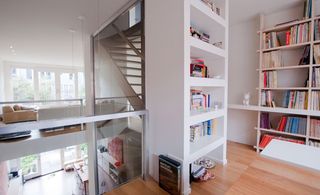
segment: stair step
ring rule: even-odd
[[[119,68],[123,69],[134,70],[141,71],[142,69],[141,68],[137,68],[124,66],[119,66]]]
[[[109,50],[115,51],[122,50],[134,50],[132,48],[126,47],[109,47]],[[141,51],[141,48],[136,48],[136,49]]]
[[[134,54],[121,53],[115,52],[110,52],[110,55],[119,56],[135,57],[140,57],[138,55]]]
[[[136,83],[132,83],[129,85],[134,86],[142,86],[142,84]]]
[[[143,76],[139,75],[135,75],[129,74],[124,74],[124,76],[128,77],[141,78]]]
[[[128,60],[117,59],[113,59],[114,61],[119,62],[125,62],[137,64],[141,64],[141,62],[140,61]]]

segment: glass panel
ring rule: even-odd
[[[141,4],[139,0],[137,4],[119,16],[114,22],[103,29],[98,35],[94,37],[94,63],[95,82],[96,114],[105,114],[144,109],[144,79],[143,75],[144,67],[143,59],[144,54],[143,47],[144,43],[142,38],[143,32],[143,24],[141,16]],[[129,107],[125,110],[125,106]]]
[[[40,154],[41,164],[41,175],[44,175],[58,171],[62,169],[61,151],[62,150],[53,150],[55,151],[51,151],[43,153]]]
[[[61,99],[74,99],[75,97],[75,74],[73,73],[64,73],[60,75],[61,89]]]
[[[24,180],[32,179],[32,178],[40,176],[40,163],[39,165],[40,156],[35,154],[36,155],[31,155],[21,158],[21,165],[22,173]]]
[[[56,97],[55,77],[55,73],[51,72],[39,72],[39,99],[42,100],[54,100]]]
[[[98,174],[99,194],[102,194],[111,190],[122,184],[142,175],[142,139],[143,119],[139,117],[131,117],[127,118],[112,120],[96,123],[97,131],[97,144]]]
[[[11,73],[12,90],[13,94],[13,100],[19,100],[17,101],[28,100],[34,100],[34,83],[33,70],[31,69],[16,68],[12,68]]]

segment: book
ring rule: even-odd
[[[160,154],[159,159],[159,186],[169,193],[175,195],[179,195],[181,192],[181,163],[178,162],[166,156]]]
[[[305,144],[306,143],[302,140],[289,138],[278,136],[268,134],[264,134],[261,139],[260,144],[259,142],[259,147],[263,149],[272,141],[270,140],[276,139],[280,140],[285,141],[301,144]]]

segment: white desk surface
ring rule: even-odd
[[[320,148],[299,144],[284,141],[273,139],[265,148],[261,153],[262,156],[276,160],[287,162],[287,163],[311,169],[320,171]]]

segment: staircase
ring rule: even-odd
[[[112,27],[115,31],[117,33],[101,40],[102,45],[113,63],[119,71],[121,77],[125,78],[125,81],[119,81],[120,83],[122,82],[122,89],[125,91],[132,91],[132,93],[128,92],[126,95],[127,97],[136,96],[139,100],[135,98],[128,98],[129,102],[135,109],[135,105],[140,105],[138,109],[144,108],[144,53],[142,50],[142,26],[141,22],[122,32],[117,25],[113,24],[112,23]],[[132,89],[128,89],[129,86]]]

